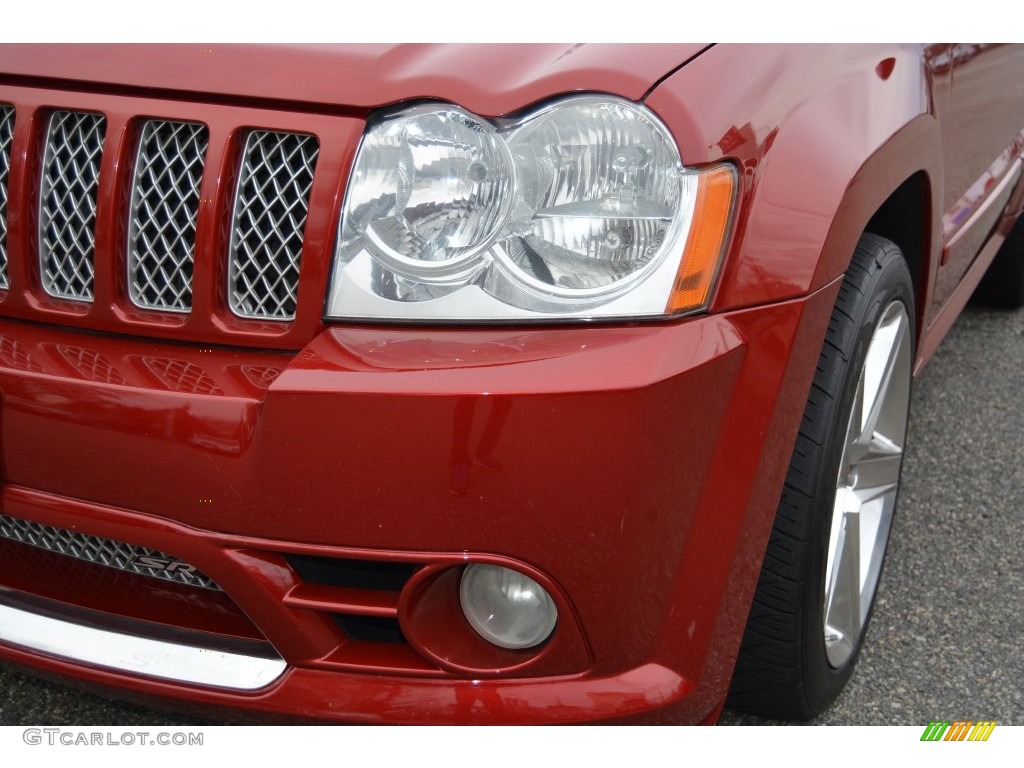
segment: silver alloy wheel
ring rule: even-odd
[[[828,662],[834,669],[844,665],[857,647],[873,601],[889,536],[898,488],[906,434],[912,364],[910,326],[904,302],[894,300],[885,309],[872,335],[853,401],[837,481],[825,571],[823,632]]]

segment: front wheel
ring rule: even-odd
[[[875,235],[863,235],[845,277],[827,331],[746,628],[729,697],[730,707],[766,716],[805,719],[821,713],[831,704],[849,679],[861,648],[876,595],[896,505],[906,435],[915,340],[913,288],[906,262],[896,245]]]

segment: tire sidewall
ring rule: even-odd
[[[817,498],[821,500],[809,539],[804,610],[803,642],[806,656],[804,690],[809,711],[821,711],[835,699],[848,681],[861,650],[877,597],[877,588],[859,637],[848,660],[840,667],[832,667],[827,657],[824,639],[824,587],[827,576],[826,567],[836,489],[847,431],[860,376],[865,363],[870,342],[886,308],[894,301],[901,301],[905,307],[910,326],[911,358],[913,362],[916,331],[913,290],[906,263],[899,252],[894,248],[884,252],[886,257],[873,260],[881,269],[870,269],[861,289],[862,294],[872,298],[860,304],[852,319],[851,327],[856,330],[845,338],[841,396],[835,401],[827,442],[829,446],[820,474]]]

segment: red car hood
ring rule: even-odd
[[[550,96],[573,91],[602,91],[638,100],[659,79],[705,48],[702,44],[660,45],[570,45],[566,44],[520,45],[361,45],[43,45],[0,45],[0,73],[111,86],[347,106],[365,108],[416,98],[436,98],[455,102],[482,115],[493,116],[513,111]]]

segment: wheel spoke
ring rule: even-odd
[[[848,653],[859,636],[861,627],[860,584],[860,521],[858,512],[847,511],[843,516],[836,544],[837,549],[830,575],[830,585],[825,613],[825,630],[827,646]]]
[[[911,370],[909,322],[902,302],[892,302],[886,309],[871,338],[852,402],[834,499],[824,586],[823,633],[829,662],[836,667],[845,663],[857,647],[875,594],[889,534],[901,470],[909,397],[909,386]]]
[[[866,622],[869,610],[883,561],[896,498],[896,486],[886,492],[880,493],[869,501],[862,503],[859,516],[860,532],[860,549],[859,556],[861,603],[861,623]]]
[[[906,405],[899,397],[889,397],[890,389],[904,389],[909,372],[903,370],[902,361],[906,357],[909,325],[904,313],[900,312],[890,319],[887,312],[871,341],[862,374],[863,401],[860,407],[859,421],[860,429],[855,439],[856,443],[866,447],[879,438],[892,440],[892,432],[905,429]]]
[[[881,414],[887,403],[891,402],[886,396],[891,383],[903,336],[903,315],[901,314],[890,320],[883,318],[872,338],[865,361],[862,375],[863,379],[864,401],[860,427],[860,436],[869,438],[876,431]]]
[[[861,459],[856,466],[856,482],[854,486],[855,491],[862,502],[870,500],[895,488],[898,483],[902,461],[902,454],[874,454]]]

